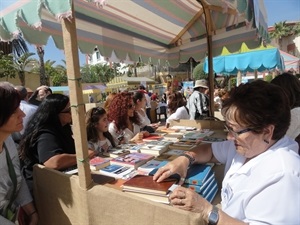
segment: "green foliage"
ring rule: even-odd
[[[197,65],[193,70],[193,76],[194,80],[204,79],[208,79],[208,75],[204,72],[203,67],[204,67],[204,63],[201,63]]]
[[[272,39],[276,38],[274,39],[282,39],[280,38],[284,37],[294,34],[294,30],[292,26],[288,26],[290,25],[286,24],[286,21],[281,21],[283,22],[275,23],[274,28],[275,30],[269,34]]]
[[[106,83],[113,79],[117,74],[115,66],[115,64],[113,68],[110,68],[110,66],[106,64],[98,64],[94,65],[85,65],[82,67],[81,68],[81,72],[82,82],[85,83],[95,83],[99,82]]]
[[[19,75],[20,82],[22,86],[26,86],[25,83],[25,68],[31,63],[36,62],[38,61],[30,56],[36,55],[34,54],[36,53],[31,53],[25,52],[24,54],[20,56],[15,58],[14,61],[14,67],[17,72],[18,72],[18,77]]]
[[[15,78],[16,74],[16,70],[14,66],[13,55],[9,54],[10,55],[5,55],[1,50],[0,52],[0,77],[3,78],[3,77],[10,78]]]
[[[269,74],[265,76],[264,80],[268,82],[272,82],[271,81],[273,78],[271,74]]]

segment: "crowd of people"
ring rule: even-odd
[[[225,121],[225,126],[228,131],[227,141],[210,144],[201,144],[191,151],[185,153],[158,170],[153,179],[159,183],[176,172],[184,181],[188,168],[193,164],[211,162],[225,164],[225,171],[221,196],[222,197],[221,208],[217,208],[193,191],[179,186],[169,197],[170,204],[181,209],[199,213],[210,224],[300,224],[299,203],[292,203],[296,197],[300,197],[300,189],[299,146],[296,141],[300,133],[300,81],[290,74],[283,74],[278,76],[270,83],[260,80],[238,86],[229,92],[219,94],[221,112]],[[72,117],[69,97],[62,94],[53,94],[46,85],[39,87],[28,101],[25,87],[15,86],[7,82],[0,82],[0,151],[1,169],[0,210],[0,224],[13,225],[18,208],[24,210],[29,225],[38,224],[38,216],[32,196],[33,180],[33,165],[38,164],[60,171],[66,171],[76,168],[77,164],[74,140],[72,134]],[[192,120],[209,118],[209,100],[207,95],[208,85],[207,80],[196,80],[188,100],[179,90],[150,97],[142,86],[135,92],[121,92],[108,95],[104,107],[94,107],[86,112],[87,145],[89,158],[101,155],[113,147],[127,143],[139,143],[157,129],[159,124],[151,122],[147,107],[149,100],[163,102],[168,109],[167,128],[173,120],[188,119]]]

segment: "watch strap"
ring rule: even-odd
[[[208,216],[208,225],[217,225],[219,218],[219,214],[218,212],[219,210],[217,206],[213,205],[213,207]]]
[[[192,156],[186,153],[183,153],[178,156],[183,156],[187,158],[189,160],[189,164],[188,167],[189,167],[195,162],[195,158]]]

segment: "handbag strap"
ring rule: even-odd
[[[6,146],[5,141],[3,144],[6,153],[6,157],[8,168],[9,175],[13,184],[13,194],[8,205],[7,209],[11,208],[12,204],[16,198],[17,196],[17,178],[13,164],[9,154],[9,152]]]

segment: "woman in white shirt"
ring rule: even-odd
[[[151,133],[155,132],[158,126],[158,124],[156,123],[151,124],[151,122],[147,115],[145,111],[146,102],[146,98],[143,92],[139,91],[138,91],[134,93],[133,97],[133,101],[135,105],[135,110],[139,116],[141,121],[141,126],[140,126],[142,130],[147,130]]]
[[[122,144],[129,143],[130,141],[141,142],[143,137],[149,136],[149,132],[144,131],[140,131],[141,122],[140,118],[135,110],[135,105],[133,101],[132,94],[127,92],[121,92],[114,97],[109,107],[109,111],[108,118],[110,122],[108,130],[113,137],[115,142],[117,145]]]
[[[190,118],[189,113],[189,111],[186,106],[186,101],[183,96],[180,92],[176,92],[168,96],[168,108],[170,116],[168,118],[166,122],[166,127],[168,128],[172,120],[188,119]]]
[[[284,92],[277,86],[258,79],[257,81],[241,85],[231,90],[229,96],[224,102],[222,110],[228,132],[226,141],[200,144],[191,151],[186,152],[158,170],[153,179],[160,182],[173,174],[179,174],[183,184],[189,167],[193,164],[201,164],[209,162],[225,164],[225,175],[222,183],[221,196],[221,209],[213,205],[200,195],[190,189],[179,186],[169,196],[170,204],[178,208],[196,213],[208,224],[216,225],[233,224],[263,225],[272,224],[280,225],[293,224],[300,224],[299,214],[300,210],[299,198],[300,194],[300,170],[299,166],[300,158],[297,152],[299,147],[295,141],[285,136],[290,120],[290,113],[288,100]]]

